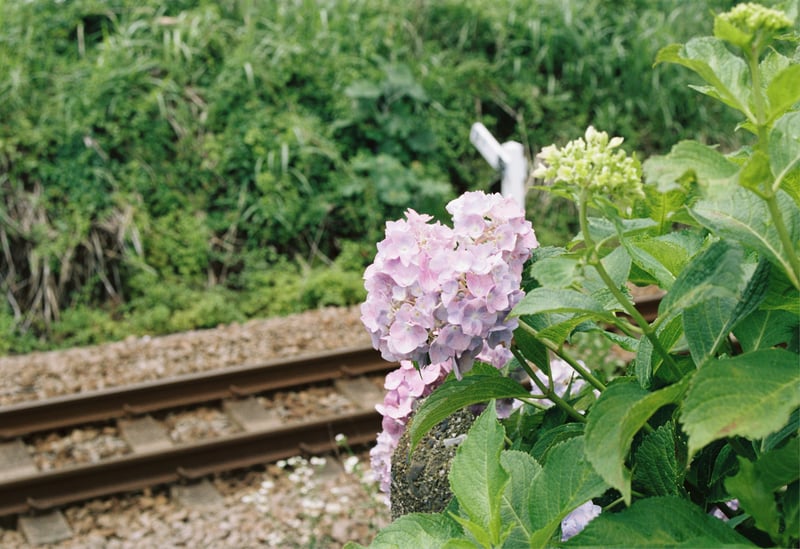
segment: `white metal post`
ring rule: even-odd
[[[525,184],[527,177],[527,160],[524,153],[524,148],[522,144],[515,141],[511,141],[500,144],[482,123],[474,123],[470,132],[470,140],[490,166],[501,173],[501,193],[505,196],[512,198],[525,209]]]

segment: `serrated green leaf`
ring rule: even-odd
[[[649,253],[667,269],[673,277],[677,277],[689,262],[702,248],[703,238],[695,231],[676,231],[653,238],[635,240],[636,245]]]
[[[621,241],[622,244],[635,264],[643,270],[649,273],[657,282],[660,287],[667,290],[671,287],[676,277],[664,266],[664,264],[655,257],[648,251],[640,246],[638,242],[634,242],[626,239]]]
[[[779,310],[757,310],[739,324],[733,331],[741,346],[743,351],[747,352],[772,347],[789,341],[794,332],[798,330],[798,316],[791,312]]]
[[[755,472],[766,489],[776,492],[794,481],[800,480],[800,439],[794,437],[781,447],[772,449],[762,454],[755,463]]]
[[[659,307],[658,326],[668,321],[688,307],[696,305],[714,297],[732,298],[736,300],[738,289],[742,286],[744,274],[742,267],[744,256],[742,249],[725,241],[717,241],[695,257],[685,268],[678,277],[668,293],[663,297]]]
[[[635,453],[633,476],[632,480],[633,486],[643,493],[654,496],[680,495],[682,491],[681,485],[682,475],[682,469],[679,464],[676,456],[675,423],[669,422],[645,436]]]
[[[511,316],[530,315],[542,313],[579,313],[602,320],[610,319],[610,314],[603,306],[590,296],[574,290],[541,288],[536,288],[527,294],[514,308],[511,312]]]
[[[781,506],[785,523],[785,532],[787,535],[789,543],[785,543],[785,546],[797,546],[798,538],[800,538],[800,482],[793,482],[788,486],[786,491],[782,494],[781,501]]]
[[[587,459],[608,484],[620,491],[627,505],[631,503],[631,472],[625,465],[633,437],[656,411],[665,405],[677,402],[687,388],[687,380],[653,392],[643,390],[633,378],[621,378],[608,386],[591,409],[586,426],[586,446],[585,451]]]
[[[700,547],[716,548],[755,547],[752,543],[719,520],[703,512],[701,508],[681,498],[669,496],[642,499],[636,502],[629,508],[617,513],[602,513],[588,524],[585,529],[562,545],[561,547],[595,549],[643,547],[656,548],[666,547],[692,549]]]
[[[595,242],[600,243],[617,236],[620,230],[616,224],[606,218],[589,217],[589,232]],[[625,219],[619,220],[622,226],[622,234],[626,236],[632,236],[649,232],[657,225],[654,220],[646,218],[636,218],[634,219]],[[572,246],[583,241],[581,233],[578,233],[571,242]]]
[[[584,454],[584,437],[577,436],[553,447],[545,465],[535,479],[532,489],[535,495],[532,517],[534,532],[531,538],[531,547],[546,547],[562,521],[570,512],[587,501],[604,493],[608,486],[587,461]]]
[[[537,337],[543,341],[549,341],[559,346],[563,343],[568,340],[570,336],[578,327],[587,322],[589,315],[573,315],[561,322],[553,324],[544,328],[538,332]],[[556,315],[551,315],[555,317]]]
[[[515,331],[515,338],[517,333],[525,332],[540,342],[548,341],[557,346],[563,344],[577,327],[587,321],[588,315],[580,315],[572,313],[542,313],[538,314],[520,316],[520,328]],[[546,372],[549,367],[549,360],[539,355],[541,362],[534,362],[539,368]]]
[[[796,279],[788,259],[788,253],[798,254],[798,250],[784,250],[778,233],[771,219],[766,203],[745,189],[737,188],[726,195],[721,193],[712,200],[703,200],[695,204],[691,211],[694,218],[718,236],[734,240],[754,249],[783,270],[794,286],[800,288],[800,282]],[[800,243],[800,210],[786,193],[779,191],[776,196],[777,203],[792,242]]]
[[[726,488],[731,495],[739,500],[740,506],[753,517],[756,527],[768,533],[773,539],[777,537],[780,521],[774,493],[764,485],[756,473],[754,464],[745,458],[739,457],[739,471],[735,476],[726,478],[724,483]]]
[[[774,76],[769,83],[766,92],[769,103],[769,111],[767,119],[768,124],[782,116],[795,104],[800,100],[800,86],[797,85],[800,80],[800,64],[793,64],[783,69]]]
[[[536,495],[533,489],[534,478],[542,471],[539,464],[529,453],[513,450],[504,450],[500,456],[500,462],[502,466],[509,474],[511,479],[507,486],[503,495],[501,510],[504,524],[513,526],[509,537],[506,541],[506,546],[513,546],[528,547],[533,529],[531,514],[532,503]]]
[[[456,522],[443,514],[429,514],[415,513],[402,516],[380,530],[370,545],[368,549],[405,549],[413,547],[441,547],[452,538],[463,536],[463,532]],[[354,549],[364,547],[353,542],[346,544],[345,549]]]
[[[458,501],[460,511],[471,524],[461,522],[477,538],[483,537],[484,532],[493,547],[501,543],[501,532],[502,526],[500,509],[502,500],[502,496],[510,477],[500,463],[500,455],[503,448],[505,436],[503,427],[498,423],[494,406],[488,406],[484,412],[478,417],[468,432],[466,440],[460,445],[452,461],[449,476],[451,490]]]
[[[680,421],[689,437],[689,456],[716,439],[738,435],[751,439],[761,438],[781,428],[788,421],[791,411],[800,405],[800,391],[796,390],[800,382],[800,371],[797,354],[781,349],[764,349],[728,358],[723,358],[711,363],[695,374],[683,403]]]
[[[659,225],[658,233],[662,234],[668,231],[671,227],[674,214],[685,206],[688,200],[688,192],[682,188],[678,188],[668,191],[660,192],[655,185],[644,185],[645,196],[644,207],[647,216],[654,220]]]
[[[771,264],[762,260],[755,269],[751,263],[742,266],[748,283],[737,297],[726,297],[714,296],[706,300],[700,300],[696,304],[686,308],[683,313],[683,326],[692,356],[698,368],[702,366],[715,355],[719,346],[728,338],[731,330],[741,319],[749,314],[765,299]],[[753,273],[748,277],[747,272]]]
[[[790,416],[789,422],[782,428],[766,437],[762,443],[762,451],[769,451],[781,446],[783,442],[792,436],[800,434],[800,409],[795,409]]]
[[[705,363],[713,358],[719,345],[727,339],[732,323],[732,316],[737,306],[737,300],[733,297],[723,297],[713,296],[683,310],[683,326],[692,356],[698,368],[704,367]]]
[[[664,48],[657,53],[656,62],[670,62],[682,65],[694,71],[711,86],[700,90],[745,114],[748,119],[754,118],[749,108],[751,94],[749,72],[747,65],[743,59],[733,54],[721,40],[711,37],[699,37],[689,40],[685,45],[673,44]]]
[[[534,444],[530,451],[531,455],[540,463],[546,463],[548,452],[556,445],[575,437],[584,435],[584,423],[565,423],[548,430],[541,434]]]
[[[478,374],[465,376],[462,380],[452,379],[446,381],[424,400],[413,416],[408,426],[411,450],[413,450],[425,434],[438,423],[460,409],[470,405],[486,402],[493,399],[522,398],[530,396],[529,392],[518,382],[510,378],[501,377],[498,371],[498,375]]]
[[[738,172],[739,167],[715,149],[695,141],[686,141],[680,142],[673,146],[669,154],[665,156],[653,156],[643,163],[643,172],[648,185],[654,185],[662,192],[684,189],[680,181],[687,179],[687,175],[692,180],[705,185],[709,185],[722,180],[726,180]]]
[[[534,263],[530,269],[530,274],[539,281],[542,286],[554,288],[566,288],[572,285],[579,277],[579,265],[577,259],[571,257],[559,256],[542,259]]]

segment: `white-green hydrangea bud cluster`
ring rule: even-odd
[[[743,3],[737,5],[729,11],[721,14],[715,18],[714,29],[714,35],[742,48],[748,48],[755,44],[757,48],[763,47],[777,34],[792,28],[793,22],[784,12],[754,3]]]
[[[569,142],[562,149],[553,145],[543,148],[537,157],[543,162],[533,173],[533,177],[548,180],[556,187],[573,190],[573,195],[580,195],[580,189],[587,189],[593,194],[602,194],[616,201],[625,203],[644,197],[641,175],[641,166],[637,159],[628,155],[622,150],[615,150],[623,143],[623,138],[619,137],[610,138],[606,132],[600,132],[589,125],[584,137]]]
[[[729,11],[718,16],[722,20],[726,21],[736,27],[740,30],[749,34],[754,34],[761,30],[772,32],[778,32],[791,28],[792,22],[784,12],[754,3],[743,3],[736,6]]]

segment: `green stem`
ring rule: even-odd
[[[792,271],[792,282],[795,287],[800,289],[800,257],[796,254],[793,242],[784,222],[777,200],[775,193],[763,198],[767,204],[773,222],[789,261]]]
[[[587,208],[588,198],[588,190],[582,189],[579,201],[579,221],[585,244],[589,252],[587,263],[594,267],[612,294],[641,329],[644,336],[650,340],[655,350],[661,355],[664,362],[670,369],[677,371],[677,367],[668,351],[662,345],[654,329],[639,312],[634,305],[617,286],[608,273],[598,255],[596,246],[589,233]]]
[[[577,360],[568,353],[550,341],[545,339],[540,339],[536,330],[523,321],[519,321],[519,327],[533,336],[545,346],[549,350],[555,353],[566,362],[581,376],[594,387],[601,392],[605,390],[606,386],[586,368],[580,364]]]
[[[580,422],[584,423],[588,420],[581,414],[572,406],[557,395],[552,389],[545,386],[532,369],[526,358],[520,352],[516,346],[512,345],[511,350],[530,378],[533,383],[539,388],[541,392],[557,406],[564,410],[570,416]]]
[[[755,110],[754,117],[755,115],[754,125],[756,126],[758,139],[758,148],[766,152],[768,143],[767,139],[768,135],[768,130],[766,122],[766,107],[761,86],[761,78],[758,60],[759,54],[755,45],[748,53],[747,57],[751,77],[753,96],[753,103]]]

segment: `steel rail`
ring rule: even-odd
[[[136,453],[91,464],[25,475],[0,482],[0,517],[36,510],[44,510],[93,498],[203,477],[210,474],[256,466],[300,454],[324,453],[336,447],[335,434],[344,433],[351,445],[370,444],[380,429],[380,415],[372,409],[319,420],[287,423],[281,426],[256,430],[196,443],[178,445],[164,450]],[[382,360],[378,352],[371,348],[355,348],[274,361],[255,366],[246,366],[173,377],[168,379],[14,405],[0,408],[0,439],[7,439],[47,430],[147,413],[159,410],[248,395],[307,384],[390,370],[397,365]],[[636,307],[648,321],[656,316],[660,296],[637,299]]]
[[[45,431],[133,416],[184,406],[195,405],[227,398],[238,397],[342,378],[392,370],[397,365],[382,360],[379,353],[369,346],[312,354],[286,359],[279,359],[252,366],[242,366],[170,377],[164,380],[137,383],[124,386],[32,401],[0,407],[0,441]],[[655,318],[661,296],[639,298],[636,302],[637,309],[649,320]]]
[[[33,474],[0,483],[0,516],[19,514],[34,510],[41,511],[67,504],[118,493],[128,492],[170,483],[201,478],[207,475],[261,465],[300,454],[312,455],[326,452],[336,448],[335,436],[340,433],[346,435],[349,445],[361,445],[373,441],[380,428],[380,415],[373,410],[345,414],[329,419],[288,423],[279,427],[223,437],[215,440],[177,446],[166,450],[132,454],[95,463]]]
[[[397,366],[381,359],[380,354],[371,347],[361,347],[266,362],[260,365],[235,367],[171,377],[164,380],[137,383],[119,387],[51,398],[0,407],[0,440],[7,440],[39,432],[159,411],[167,409],[294,387],[320,382],[390,370]]]

